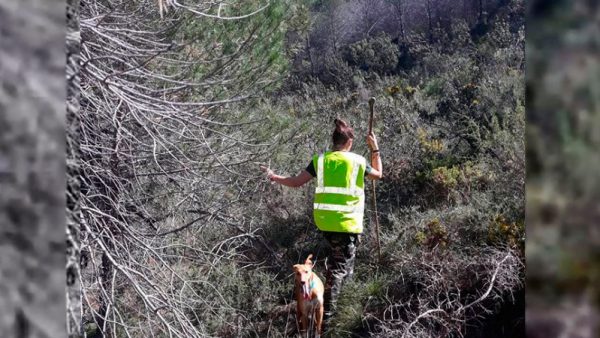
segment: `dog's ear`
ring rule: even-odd
[[[314,256],[311,254],[309,254],[309,255],[305,261],[305,265],[310,265],[312,268],[313,264],[311,258]]]
[[[293,265],[293,270],[294,272],[298,272],[300,269],[300,265],[296,264],[297,265]]]

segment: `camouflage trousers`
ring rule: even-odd
[[[356,248],[358,244],[358,235],[347,233],[323,232],[323,235],[328,242],[331,250],[327,260],[326,278],[324,300],[325,319],[328,321],[336,311],[337,299],[341,290],[343,283],[352,277],[354,269]]]

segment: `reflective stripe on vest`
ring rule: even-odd
[[[349,188],[329,187],[317,187],[315,191],[317,193],[332,193],[345,195],[358,196],[362,196],[364,193],[363,189],[358,188],[354,189]]]
[[[320,210],[335,211],[350,213],[362,213],[363,209],[362,207],[356,206],[340,205],[336,204],[314,203],[314,209]]]
[[[317,188],[323,188],[324,186],[324,168],[323,170],[324,164],[324,155],[322,154],[320,154],[318,159],[318,163],[317,181]]]
[[[314,215],[317,226],[320,230],[328,231],[358,233],[362,232],[362,228],[364,207],[364,191],[362,186],[357,185],[359,178],[359,174],[362,168],[363,176],[366,165],[366,160],[361,156],[347,152],[339,152],[335,153],[320,154],[317,159],[317,186],[315,192]],[[352,170],[343,187],[335,186],[325,186],[326,181],[331,181],[332,177],[326,180],[325,163],[325,156],[338,157],[338,166],[351,166]],[[342,176],[338,176],[336,183],[340,185]],[[317,201],[317,194],[321,197],[321,202]],[[329,203],[321,203],[324,198]],[[340,156],[343,160],[339,160]]]

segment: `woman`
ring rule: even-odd
[[[372,179],[380,179],[382,175],[382,165],[377,140],[374,134],[367,135],[367,143],[371,151],[371,160],[369,165],[364,157],[351,152],[354,136],[353,129],[344,121],[335,119],[336,126],[332,136],[333,144],[333,151],[315,155],[305,170],[296,176],[288,177],[277,175],[269,168],[261,167],[271,181],[290,187],[300,187],[315,177],[317,178],[314,202],[314,219],[317,226],[327,240],[331,247],[331,252],[327,269],[325,292],[325,325],[329,320],[335,311],[337,299],[343,283],[352,277],[358,236],[363,230],[364,192],[364,180],[367,176]]]

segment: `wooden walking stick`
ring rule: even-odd
[[[376,194],[375,189],[376,185],[375,180],[372,180],[372,204],[373,216],[375,221],[376,247],[377,245],[378,260],[381,261],[380,243],[379,236],[379,230],[378,215],[376,201]],[[368,100],[370,113],[369,117],[368,134],[372,134],[374,119],[374,104],[376,98],[372,97]],[[372,157],[372,151],[371,153],[371,159]]]

